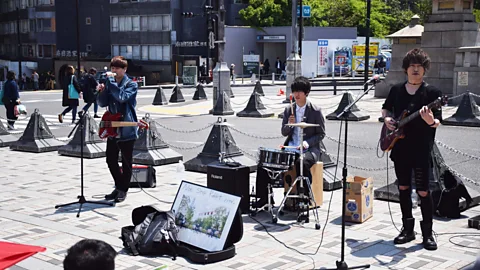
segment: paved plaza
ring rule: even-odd
[[[136,207],[153,204],[166,210],[170,208],[182,179],[206,186],[206,174],[191,172],[177,173],[177,164],[156,166],[157,187],[152,189],[131,188],[126,201],[113,207],[102,207],[86,204],[77,219],[77,206],[55,209],[55,205],[75,201],[80,192],[80,158],[61,156],[56,152],[34,153],[12,151],[5,147],[0,149],[0,240],[42,246],[48,249],[23,261],[10,269],[52,270],[63,269],[62,264],[67,249],[81,239],[90,238],[104,240],[113,246],[119,253],[116,260],[116,269],[248,269],[318,269],[335,267],[335,261],[340,259],[341,243],[341,190],[324,193],[322,206],[319,210],[321,229],[316,231],[312,215],[308,224],[296,224],[294,214],[282,217],[277,224],[271,224],[271,217],[266,213],[261,213],[253,218],[243,214],[244,233],[242,240],[236,244],[236,256],[228,260],[208,265],[193,264],[179,257],[174,261],[167,257],[135,257],[124,254],[120,237],[120,228],[131,224],[131,212]],[[479,254],[479,231],[467,227],[468,218],[480,215],[480,207],[469,208],[459,219],[435,218],[434,225],[439,247],[437,251],[427,251],[422,248],[419,221],[421,217],[420,208],[415,209],[417,239],[406,245],[394,246],[393,239],[402,225],[399,204],[376,200],[373,203],[373,217],[362,224],[346,223],[345,261],[351,266],[362,264],[372,264],[371,269],[461,269],[473,263]],[[212,100],[191,102],[194,89],[184,89],[186,104],[170,104],[166,106],[151,106],[152,92],[141,94],[149,97],[140,98],[138,109],[140,115],[147,113],[154,115],[157,122],[172,130],[161,129],[163,139],[176,146],[186,161],[196,156],[202,148],[192,148],[206,141],[210,128],[203,129],[200,135],[191,134],[191,130],[199,129],[216,121],[217,117],[205,115],[212,104]],[[350,175],[373,176],[375,189],[385,184],[385,171],[368,171],[361,168],[380,168],[385,166],[384,161],[378,161],[372,149],[376,146],[381,125],[377,120],[383,100],[374,98],[370,93],[358,106],[372,118],[351,125],[351,144],[361,148],[349,149]],[[261,99],[269,109],[276,113],[275,117],[264,119],[241,119],[235,116],[224,117],[233,127],[250,135],[265,136],[260,138],[250,137],[231,131],[239,147],[252,159],[258,146],[274,147],[283,143],[283,139],[267,140],[267,136],[279,136],[281,120],[276,117],[284,108],[284,96],[276,96],[279,86],[266,89],[266,96]],[[91,200],[101,200],[104,194],[111,192],[113,183],[104,158],[84,160],[85,197]],[[479,157],[477,129],[473,128],[448,127],[442,126],[439,131],[438,139],[460,151]],[[478,160],[459,158],[441,148],[447,163],[471,179],[478,179]],[[334,112],[341,97],[322,92],[312,94],[311,100],[322,108],[324,115]],[[338,122],[327,120],[327,134],[330,139],[324,139],[329,153],[336,157],[337,146],[334,140],[338,137]],[[234,90],[236,96],[232,101],[233,111],[238,112],[245,107],[252,89]],[[63,139],[71,128],[63,127],[52,132]],[[283,196],[283,189],[276,188],[274,193],[277,207]],[[449,107],[444,110],[444,118],[455,113],[455,108]],[[255,174],[250,174],[250,185],[255,186]],[[389,170],[390,181],[394,181],[393,170]],[[478,234],[456,236],[448,233]],[[55,115],[54,111],[45,110],[46,115]],[[337,175],[341,175],[340,164]],[[34,111],[32,102],[29,107]]]

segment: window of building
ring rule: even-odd
[[[112,45],[112,55],[119,55],[123,56],[128,59],[145,60],[168,61],[170,61],[171,57],[171,50],[170,45]]]
[[[91,17],[86,17],[85,21],[86,25],[91,25]]]
[[[118,3],[118,0],[110,0],[110,3]]]
[[[236,4],[243,4],[244,2],[244,0],[234,0],[233,3]]]
[[[20,23],[20,29],[21,33],[28,33],[29,31],[29,20],[22,20]]]
[[[37,0],[37,5],[53,5],[55,4],[55,0]]]
[[[20,3],[20,5],[21,9],[25,9],[26,8],[28,4],[28,0],[21,0]]]
[[[31,19],[30,21],[29,19],[29,24],[30,32],[33,32],[31,33],[35,32],[36,28],[36,21],[35,19]]]
[[[111,32],[115,32],[119,31],[118,21],[118,17],[113,16],[112,18],[111,16]]]
[[[87,52],[91,52],[92,50],[92,45],[91,44],[87,44],[86,46],[86,50]]]
[[[133,16],[132,19],[132,31],[140,31],[140,17],[138,16]]]
[[[40,45],[40,43],[37,47],[38,57],[51,58],[53,55],[55,50],[56,50],[55,45]]]
[[[152,16],[111,16],[111,32],[115,32],[136,31],[150,31],[154,32],[163,31],[171,31],[171,15],[154,15]]]
[[[28,7],[34,7],[35,3],[34,1],[36,0],[28,0]]]

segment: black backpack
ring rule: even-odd
[[[177,255],[178,239],[178,229],[175,224],[175,218],[172,211],[161,211],[152,206],[142,206],[132,210],[132,219],[134,226],[126,226],[121,229],[121,237],[126,251],[135,256],[140,255],[170,255],[174,261]]]

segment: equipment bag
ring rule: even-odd
[[[152,206],[142,206],[132,210],[132,219],[134,226],[126,226],[121,229],[121,236],[125,249],[131,254],[135,256],[140,255],[170,255],[174,261],[177,255],[178,239],[178,229],[175,224],[175,218],[172,211],[161,211]]]

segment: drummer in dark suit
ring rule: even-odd
[[[286,148],[286,150],[293,151],[297,153],[295,162],[297,177],[300,173],[300,158],[299,160],[300,144],[302,143],[304,148],[304,165],[303,170],[304,176],[308,177],[311,181],[312,177],[310,171],[310,169],[316,162],[320,160],[321,156],[325,149],[321,149],[321,142],[325,136],[325,121],[320,108],[310,102],[307,98],[311,89],[311,85],[307,77],[299,76],[294,81],[291,86],[292,91],[295,101],[295,103],[286,107],[284,112],[281,131],[282,135],[287,137],[284,146],[289,146],[295,148]],[[298,127],[292,127],[285,125],[288,123],[299,123],[304,122],[312,124],[318,124],[318,126],[306,128],[302,129]],[[300,141],[300,132],[304,132],[303,142]]]

